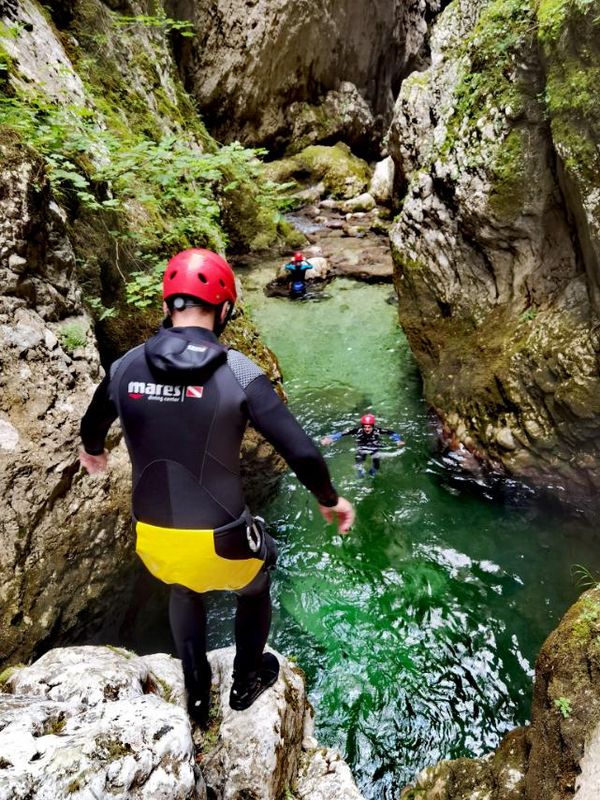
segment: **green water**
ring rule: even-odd
[[[245,274],[245,297],[262,336],[279,358],[292,411],[314,438],[352,426],[369,409],[382,425],[399,431],[407,443],[402,453],[383,459],[380,474],[360,479],[355,472],[351,436],[323,449],[338,490],[355,504],[358,518],[351,535],[342,539],[321,518],[312,497],[291,474],[284,479],[278,496],[262,512],[280,542],[280,556],[273,592],[275,606],[271,645],[297,660],[307,674],[320,743],[339,748],[350,764],[365,797],[392,800],[423,766],[445,758],[481,754],[495,747],[505,731],[528,720],[533,663],[544,639],[580,591],[571,577],[572,564],[600,567],[597,542],[582,523],[564,519],[535,505],[494,501],[454,483],[433,453],[418,373],[389,299],[392,287],[371,286],[340,279],[326,289],[330,297],[319,302],[291,302],[283,298],[266,298],[260,289],[272,274],[272,267]]]

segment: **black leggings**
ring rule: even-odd
[[[235,619],[235,634],[236,654],[234,662],[234,673],[239,676],[245,676],[260,669],[262,653],[266,644],[271,622],[272,611],[270,595],[270,579],[268,573],[261,571],[255,580],[242,591],[236,593],[237,605]],[[209,667],[206,652],[206,613],[203,595],[180,585],[172,585],[170,594],[169,613],[171,629],[178,655],[182,662],[187,687],[194,678],[198,680],[200,676],[209,674]]]
[[[380,467],[380,460],[379,456],[378,451],[374,451],[370,453],[363,451],[358,451],[355,456],[355,460],[356,464],[361,464],[365,462],[369,454],[372,456],[372,465],[375,470],[378,470]]]

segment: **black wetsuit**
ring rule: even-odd
[[[372,461],[372,470],[377,471],[380,466],[380,460],[378,453],[380,446],[380,440],[382,435],[388,436],[395,441],[402,441],[401,436],[396,432],[392,430],[374,426],[370,432],[366,432],[362,426],[359,426],[337,434],[330,434],[330,437],[335,441],[344,436],[352,435],[356,437],[357,447],[355,458],[357,464],[363,463],[370,454]]]
[[[271,615],[267,566],[275,560],[270,546],[255,554],[248,531],[239,468],[241,440],[248,420],[278,450],[302,482],[324,506],[336,505],[338,497],[320,452],[277,395],[265,374],[247,356],[221,345],[212,331],[199,327],[161,329],[158,334],[117,361],[97,389],[81,424],[81,437],[87,453],[102,454],[107,433],[118,414],[132,463],[132,508],[139,541],[140,527],[159,532],[208,533],[229,524],[229,531],[214,534],[214,550],[221,566],[252,562],[263,568],[247,586],[237,587],[235,672],[244,673],[258,669],[269,631]],[[170,620],[177,651],[183,663],[186,680],[196,670],[206,669],[205,614],[202,593],[178,584],[171,587]],[[210,588],[232,588],[211,583]],[[269,545],[269,536],[263,536],[263,543]]]

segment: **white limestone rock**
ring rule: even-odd
[[[209,653],[218,700],[216,742],[199,734],[203,752],[197,759],[185,705],[186,700],[180,662],[164,654],[141,657],[120,648],[83,646],[51,650],[29,667],[16,669],[6,680],[0,698],[0,800],[58,800],[112,798],[119,800],[206,800],[207,790],[220,800],[239,800],[243,797],[278,800],[288,788],[299,791],[298,797],[314,800],[362,800],[347,766],[335,752],[319,748],[313,734],[312,711],[306,702],[303,672],[277,653],[281,668],[279,680],[245,711],[236,713],[229,706],[234,647]]]
[[[393,93],[409,62],[420,62],[427,31],[426,17],[440,6],[435,0],[347,0],[334,4],[297,3],[286,0],[216,0],[211,4],[177,0],[178,18],[191,19],[197,36],[182,43],[181,64],[186,80],[201,109],[209,109],[217,139],[229,141],[293,143],[292,129],[295,123],[293,104],[312,105],[317,115],[331,113],[367,124],[374,117],[378,125],[387,124],[393,108]]]
[[[226,648],[209,654],[214,680],[219,688],[219,707],[222,717],[217,744],[205,758],[202,766],[207,785],[221,800],[235,800],[241,797],[259,797],[263,800],[277,800],[283,791],[293,783],[298,769],[303,734],[306,698],[303,676],[277,653],[281,667],[280,676],[273,688],[267,691],[246,711],[239,712],[231,710],[228,702],[232,679],[234,648]]]
[[[31,666],[16,671],[6,682],[11,694],[0,694],[0,749],[4,768],[0,770],[0,799],[19,800],[34,796],[39,800],[91,799],[109,796],[118,800],[141,800],[148,797],[167,800],[203,800],[206,796],[202,778],[195,764],[190,725],[185,709],[183,683],[179,662],[164,654],[142,658],[116,648],[92,647],[72,647],[50,651]]]
[[[357,212],[366,212],[375,208],[376,204],[375,200],[371,194],[367,192],[364,192],[357,196],[345,201],[342,205],[342,211],[348,214],[353,214]]]
[[[328,749],[318,749],[310,753],[306,754],[299,774],[295,790],[295,794],[298,800],[362,800],[362,795],[357,788],[348,765],[342,759],[338,752]]]
[[[379,203],[383,204],[388,203],[392,200],[395,170],[394,162],[391,156],[389,156],[376,164],[369,188],[369,194]]]

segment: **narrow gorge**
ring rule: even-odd
[[[590,800],[598,795],[599,620],[597,530],[600,491],[600,205],[598,0],[406,0],[272,0],[47,0],[0,0],[0,570],[0,800],[73,797],[341,800]],[[161,324],[160,283],[167,258],[190,246],[222,252],[234,267],[241,299],[223,340],[257,362],[314,440],[352,428],[366,410],[403,437],[403,451],[384,450],[380,475],[358,477],[347,440],[323,451],[337,486],[358,508],[353,535],[340,541],[323,523],[281,456],[249,426],[240,461],[248,502],[269,521],[280,545],[271,645],[281,654],[284,675],[253,728],[227,708],[232,619],[222,599],[211,599],[215,718],[205,737],[189,727],[179,663],[172,656],[165,595],[145,578],[135,554],[130,521],[130,466],[118,424],[110,432],[111,469],[101,477],[84,474],[79,465],[79,423],[96,386],[115,359],[150,335]],[[283,265],[298,248],[311,260],[308,297],[291,304]],[[235,742],[250,736],[256,763]]]

